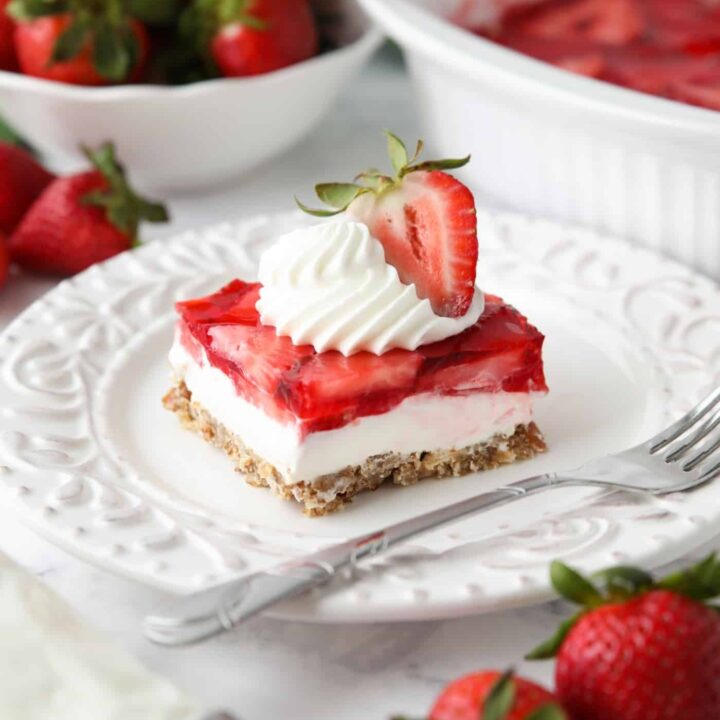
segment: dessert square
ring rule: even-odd
[[[405,486],[432,477],[458,476],[529,458],[546,448],[532,417],[534,398],[547,391],[542,362],[543,335],[514,308],[476,286],[479,245],[473,192],[449,172],[468,164],[470,157],[420,161],[424,145],[419,140],[412,155],[401,139],[386,130],[392,175],[373,168],[360,172],[351,183],[319,183],[316,195],[329,208],[311,209],[299,202],[300,208],[324,222],[298,228],[280,238],[261,255],[257,284],[235,280],[211,296],[178,303],[179,322],[170,357],[176,384],[165,398],[165,406],[177,414],[183,424],[229,454],[251,484],[270,487],[278,496],[299,501],[308,515],[322,515],[341,508],[359,493],[389,482]]]
[[[532,415],[534,397],[547,392],[542,363],[543,335],[520,313],[497,297],[485,295],[484,309],[475,323],[459,334],[412,350],[394,349],[384,353],[358,352],[347,357],[335,349],[318,353],[311,345],[295,345],[289,336],[279,336],[274,327],[263,324],[257,306],[261,285],[235,280],[213,295],[176,304],[179,319],[170,358],[176,383],[164,399],[165,406],[177,414],[183,425],[227,453],[251,485],[267,486],[279,497],[299,501],[308,515],[321,515],[340,509],[357,494],[388,482],[409,486],[423,479],[463,475],[532,457],[546,448]]]

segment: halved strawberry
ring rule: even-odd
[[[397,269],[400,279],[407,284],[414,284],[420,297],[429,299],[435,313],[442,316],[459,317],[468,311],[474,294],[478,249],[476,211],[473,195],[467,187],[444,171],[464,166],[470,158],[417,162],[423,147],[421,140],[412,159],[401,140],[387,131],[389,152],[395,173],[391,178],[374,169],[361,173],[356,179],[358,183],[327,183],[316,186],[317,195],[333,210],[310,210],[299,202],[301,209],[318,216],[328,216],[347,211],[351,217],[366,224],[372,233],[383,245],[387,261]]]
[[[328,429],[345,424],[348,420],[356,417],[383,413],[396,405],[413,390],[423,357],[413,351],[395,350],[379,356],[364,351],[348,357],[334,351],[317,354],[288,374],[279,392],[286,401],[288,406],[299,418],[309,420],[322,418],[313,424],[313,430]]]
[[[645,28],[645,19],[639,4],[633,0],[570,0],[557,3],[544,3],[526,10],[514,17],[509,18],[515,33],[540,38],[566,40],[582,40],[587,42],[616,45],[622,45],[641,36]]]

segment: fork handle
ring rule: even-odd
[[[197,641],[228,630],[273,605],[301,594],[328,581],[342,568],[355,565],[364,558],[381,554],[394,545],[457,520],[504,505],[527,496],[559,485],[562,481],[555,473],[529,478],[386,527],[376,532],[334,545],[259,573],[171,601],[169,605],[144,620],[145,635],[154,642],[165,645],[182,645]]]

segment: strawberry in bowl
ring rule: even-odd
[[[547,391],[542,360],[543,335],[517,310],[475,286],[478,245],[474,200],[471,192],[448,172],[470,159],[419,162],[420,145],[412,160],[398,137],[388,135],[394,173],[364,172],[356,183],[320,184],[317,193],[331,208],[311,212],[330,217],[315,225],[305,225],[281,238],[261,256],[258,283],[235,280],[212,295],[177,303],[178,323],[170,357],[175,383],[163,402],[184,424],[227,452],[252,484],[270,487],[279,497],[299,501],[308,515],[322,515],[344,507],[355,495],[389,482],[404,486],[429,478],[463,475],[532,457],[546,448],[533,419],[533,400]]]
[[[0,70],[13,71],[18,67],[14,41],[15,23],[8,13],[7,8],[9,0],[0,0]]]
[[[319,123],[382,41],[382,35],[357,9],[356,0],[324,0],[310,4],[310,0],[247,2],[164,0],[129,0],[120,4],[125,10],[109,22],[84,8],[104,8],[106,4],[84,0],[39,2],[12,0],[14,35],[27,72],[14,72],[0,60],[0,112],[54,168],[71,169],[83,160],[77,148],[111,139],[144,191],[164,197],[223,185],[289,149]],[[54,13],[39,18],[33,15],[46,10]],[[7,17],[1,5],[0,16]]]
[[[13,0],[9,10],[17,23],[14,37],[19,66],[22,73],[30,76],[72,84],[94,86],[138,80],[147,59],[149,40],[145,26],[124,10],[120,4],[106,4],[77,0],[67,3],[38,3],[31,0]]]
[[[319,36],[310,0],[235,0],[231,2],[219,0],[195,0],[185,12],[182,28],[212,69],[225,77],[241,77],[271,72],[308,59],[316,54],[319,48]]]

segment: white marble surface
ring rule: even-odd
[[[315,626],[259,618],[227,635],[201,645],[182,649],[159,648],[145,641],[140,632],[140,619],[160,600],[160,593],[88,566],[36,537],[5,512],[0,510],[0,548],[66,598],[82,616],[152,668],[213,708],[223,707],[243,720],[359,720],[382,719],[400,711],[421,718],[443,683],[474,668],[515,666],[531,676],[547,682],[551,676],[551,664],[525,664],[521,655],[554,628],[563,610],[554,604],[479,617],[442,622],[360,626]],[[346,93],[341,104],[319,130],[289,153],[246,178],[233,188],[211,196],[178,198],[171,202],[174,223],[161,234],[227,218],[287,208],[296,192],[309,200],[314,180],[344,179],[363,166],[383,162],[384,147],[379,131],[386,126],[413,140],[418,132],[411,92],[401,70],[386,53]],[[16,277],[0,295],[0,329],[34,298],[53,285],[48,281]]]

